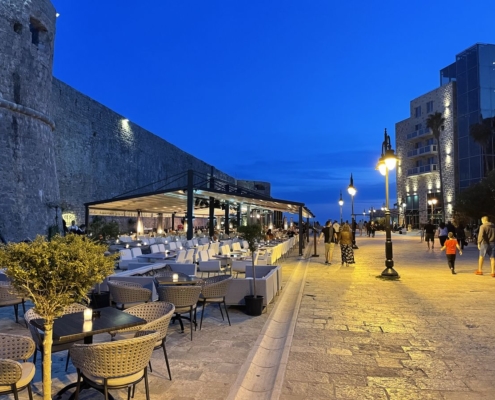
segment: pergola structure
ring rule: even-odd
[[[191,170],[182,173],[109,199],[105,200],[86,203],[86,225],[89,226],[89,216],[93,214],[113,216],[122,215],[123,212],[132,212],[137,213],[139,228],[142,213],[149,213],[158,214],[158,222],[163,218],[163,214],[184,215],[187,222],[187,239],[193,239],[193,216],[209,217],[209,236],[214,236],[214,217],[225,215],[225,233],[229,234],[229,223],[230,211],[232,207],[236,209],[238,226],[240,225],[242,207],[247,207],[249,217],[249,210],[264,210],[277,211],[299,215],[299,221],[303,223],[303,218],[314,218],[314,215],[303,203],[272,198],[227,181],[215,177],[211,174],[202,174]],[[301,256],[304,247],[302,231],[300,234],[299,247]]]

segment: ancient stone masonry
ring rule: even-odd
[[[60,221],[59,192],[55,159],[53,122],[51,116],[52,109],[51,103],[53,47],[55,31],[55,11],[49,0],[30,1],[10,0],[0,2],[0,146],[2,153],[0,164],[0,234],[4,240],[21,240],[32,238],[37,234],[47,234],[48,227]]]
[[[61,212],[67,213],[79,224],[84,223],[84,203],[110,198],[139,188],[148,192],[163,188],[157,182],[190,169],[236,184],[235,179],[131,122],[124,117],[52,77],[56,12],[49,0],[2,0],[0,4],[0,148],[3,152],[0,161],[0,240],[17,241],[34,238],[36,234],[47,234],[50,226],[56,225],[61,228]],[[253,188],[266,195],[270,195],[270,185],[266,183],[243,181],[242,186]]]

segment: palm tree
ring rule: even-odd
[[[480,115],[480,122],[474,124],[470,126],[470,134],[474,141],[480,145],[482,149],[484,155],[485,163],[485,175],[493,169],[494,169],[493,160],[493,155],[492,158],[492,167],[490,168],[488,155],[490,148],[491,143],[494,133],[493,118],[484,118]]]
[[[442,168],[441,155],[440,136],[444,129],[445,118],[443,116],[439,111],[429,115],[426,121],[426,125],[431,131],[437,142],[438,150],[437,149],[438,157],[438,169],[440,178],[440,182],[442,202],[442,213],[443,219],[445,222],[445,206],[443,192],[444,186],[443,181]]]

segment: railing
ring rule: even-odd
[[[430,154],[437,153],[437,145],[429,145],[427,146],[408,151],[407,156],[410,157],[414,157],[421,156],[426,154]]]
[[[423,166],[407,169],[407,174],[408,176],[421,174],[434,172],[438,170],[437,168],[437,164],[429,164]]]
[[[419,137],[430,135],[432,133],[430,129],[428,128],[424,128],[426,129],[421,129],[408,134],[407,133],[407,138],[408,140],[413,139]]]

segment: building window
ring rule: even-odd
[[[430,102],[427,102],[426,106],[427,110],[427,114],[432,113],[433,111],[433,101],[428,101]]]
[[[422,129],[422,124],[420,123],[421,124],[416,124],[415,127],[415,131],[418,131]]]
[[[416,118],[421,117],[421,106],[417,106],[419,107],[415,107],[415,116]]]

